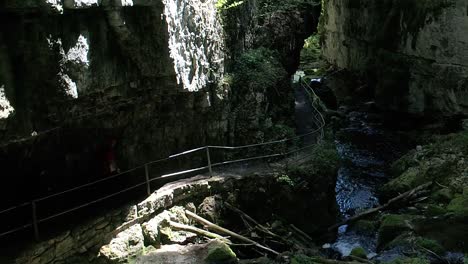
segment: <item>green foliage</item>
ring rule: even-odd
[[[278,183],[279,183],[291,186],[292,188],[295,185],[293,180],[286,174],[282,173],[283,174],[276,174],[275,177]]]
[[[314,147],[309,155],[310,157],[306,164],[302,166],[291,166],[287,168],[287,174],[294,179],[296,178],[307,179],[314,179],[318,176],[332,176],[336,175],[339,166],[340,160],[339,156],[337,152],[334,144],[330,142],[323,142]]]
[[[277,53],[271,50],[264,48],[260,48],[256,49],[250,50],[241,55],[239,59],[236,60],[233,71],[233,84],[236,89],[241,89],[258,90],[263,89],[266,87],[274,87],[277,83],[283,79],[286,73],[279,61]]]
[[[272,126],[266,133],[269,139],[282,139],[291,138],[295,136],[295,132],[294,129],[286,125],[282,124],[276,124]]]
[[[319,77],[324,76],[327,70],[326,67],[327,63],[321,63],[317,64],[317,62],[321,61],[321,47],[319,38],[319,34],[314,34],[306,39],[302,50],[301,51],[301,67],[304,71],[306,75],[303,79],[310,82],[310,79]]]
[[[312,152],[312,158],[311,163],[315,165],[315,170],[320,173],[327,175],[334,175],[339,167],[340,162],[340,158],[337,151],[334,143],[332,142],[325,141],[315,147]]]
[[[319,37],[317,34],[313,34],[305,40],[301,56],[305,55],[309,55],[315,59],[319,59],[320,58],[320,54],[321,48],[319,41]]]

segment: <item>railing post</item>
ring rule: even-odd
[[[38,225],[37,213],[36,202],[34,199],[31,203],[32,213],[32,221],[34,233],[34,236],[37,242],[38,241],[40,240]]]
[[[148,164],[145,164],[144,168],[145,170],[145,174],[147,186],[147,193],[149,197],[151,194],[151,188],[149,178],[149,171]]]
[[[207,160],[208,164],[209,174],[211,178],[213,176],[211,162],[209,147],[206,147]]]

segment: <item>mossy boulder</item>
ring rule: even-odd
[[[439,205],[433,204],[428,204],[426,208],[426,210],[425,215],[431,217],[443,215],[447,213],[447,210],[443,207]]]
[[[229,246],[222,242],[221,241],[215,240],[216,241],[210,243],[209,246],[207,254],[205,258],[205,263],[209,264],[226,263],[237,263],[237,259],[236,255]]]
[[[357,247],[355,248],[351,251],[350,255],[353,256],[365,259],[367,259],[367,253],[365,249],[361,247]]]
[[[418,237],[417,239],[416,237],[414,244],[419,247],[422,248],[430,250],[435,253],[438,254],[442,255],[445,251],[444,247],[438,242],[434,240],[420,237]]]
[[[409,190],[427,182],[435,181],[442,185],[448,186],[448,188],[444,188],[431,196],[435,201],[442,202],[448,202],[451,198],[451,191],[462,192],[468,185],[468,163],[465,158],[468,154],[468,132],[460,133],[437,137],[433,143],[421,146],[405,155],[393,164],[392,169],[392,176],[396,177],[381,188],[383,198],[391,198],[401,193]]]
[[[450,202],[453,198],[454,196],[453,191],[449,188],[442,188],[442,189],[435,191],[437,192],[432,193],[431,198],[433,200],[436,202],[442,203],[446,203]]]
[[[424,172],[421,168],[417,167],[411,167],[408,169],[397,178],[393,179],[382,187],[381,191],[384,195],[384,196],[389,198],[393,196],[398,193],[404,192],[412,188],[418,184],[422,184],[425,180],[425,176]]]
[[[383,216],[381,224],[378,231],[378,243],[379,247],[383,247],[388,243],[404,232],[411,230],[410,221],[415,217],[408,215],[400,215],[392,214]]]
[[[468,218],[468,194],[464,194],[462,195],[456,195],[454,199],[451,201],[447,207],[448,211],[452,212],[453,213],[458,217]]]

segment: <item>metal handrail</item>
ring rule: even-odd
[[[0,237],[28,228],[33,227],[37,240],[39,235],[38,224],[42,223],[91,205],[105,200],[137,188],[148,185],[148,196],[150,193],[150,183],[157,180],[163,179],[203,170],[209,169],[210,173],[212,168],[229,164],[237,163],[268,158],[286,156],[314,146],[316,144],[311,144],[307,146],[287,152],[252,157],[241,159],[227,161],[211,164],[209,153],[209,149],[215,149],[234,150],[282,143],[290,141],[320,132],[320,137],[323,137],[323,130],[325,126],[325,120],[319,110],[315,107],[314,103],[311,104],[315,111],[320,117],[318,128],[301,135],[285,139],[240,146],[206,146],[193,149],[171,155],[166,158],[148,162],[133,168],[112,176],[85,184],[43,197],[36,199],[31,202],[26,202],[16,206],[0,211],[0,215],[26,206],[31,205],[33,222],[5,232],[0,234]],[[36,203],[49,199],[106,181],[110,180],[137,170],[145,167],[146,181],[145,181],[111,194],[92,201],[40,219],[37,218],[36,211]],[[203,150],[207,150],[208,166],[202,167],[176,172],[163,175],[150,179],[148,175],[148,167],[149,165],[165,161],[181,156],[196,152]],[[307,86],[301,85],[308,93],[312,93],[313,97],[320,100],[311,87],[306,82],[302,82]]]

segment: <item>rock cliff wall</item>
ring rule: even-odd
[[[365,75],[374,93],[378,105],[388,110],[419,115],[429,115],[433,114],[447,116],[468,113],[468,10],[465,0],[447,0],[443,1],[397,0],[374,1],[368,0],[325,0],[322,19],[323,53],[326,59],[340,68],[345,68]]]
[[[6,172],[14,174],[22,181],[28,179],[38,180],[37,175],[44,175],[42,182],[81,182],[93,177],[102,177],[105,164],[105,153],[113,139],[117,140],[115,151],[121,169],[130,168],[136,165],[210,142],[215,144],[224,143],[227,129],[226,104],[222,92],[217,87],[217,80],[222,77],[224,69],[223,29],[216,15],[215,1],[137,0],[116,1],[104,0],[63,0],[19,1],[7,0],[0,3],[0,136],[1,140],[0,161]]]
[[[25,191],[34,197],[46,190],[53,192],[64,185],[74,185],[102,177],[107,166],[106,155],[111,149],[111,143],[116,139],[115,153],[118,165],[122,170],[184,150],[207,144],[237,145],[284,137],[284,127],[275,127],[277,123],[292,125],[293,99],[289,78],[297,66],[304,38],[313,31],[317,21],[311,21],[312,10],[293,4],[286,8],[265,9],[265,0],[249,0],[225,12],[227,20],[221,19],[214,0],[203,1],[187,0],[61,0],[19,1],[7,0],[0,3],[0,143],[0,164],[8,172],[17,176],[4,186],[31,187]],[[244,83],[263,78],[266,82],[243,87],[225,84],[225,70],[233,72],[241,56],[251,75]],[[259,59],[251,63],[251,55],[259,55]],[[183,160],[183,164],[189,166],[190,160]],[[5,199],[12,196],[4,192]]]

